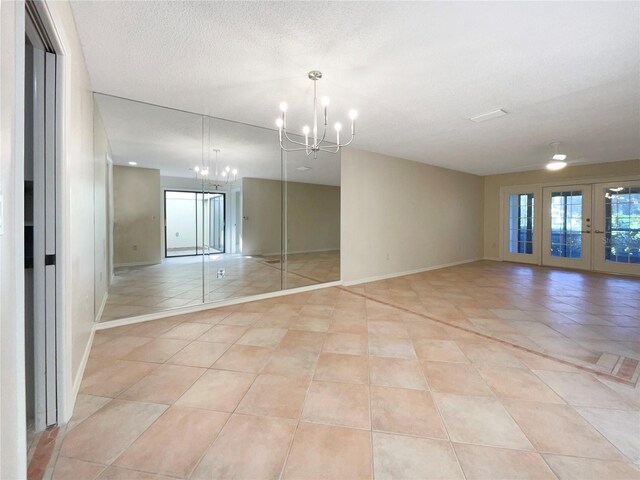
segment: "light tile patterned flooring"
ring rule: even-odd
[[[342,288],[325,289],[100,331],[96,335],[74,414],[55,459],[54,479],[121,479],[300,478],[493,479],[640,479],[640,390],[540,356],[372,300]],[[528,281],[514,281],[525,273],[517,266],[480,263],[401,279],[415,285],[432,278],[443,289],[448,280],[465,278],[470,293],[479,288],[497,289],[488,298],[498,302],[469,304],[458,292],[450,292],[464,303],[458,308],[538,312],[536,299],[526,294]],[[395,296],[412,296],[412,287],[396,288],[391,280],[377,285]],[[561,275],[553,284],[564,294],[572,284],[562,271],[547,271],[547,275]],[[617,314],[633,318],[635,312],[620,302],[604,315]],[[592,285],[591,274],[580,274],[579,286]],[[549,301],[535,288],[543,305],[555,305],[558,300]],[[572,306],[592,304],[590,295]],[[639,328],[630,319],[624,328]],[[602,284],[593,282],[596,293]]]
[[[640,278],[625,277],[487,261],[360,285],[350,290],[440,322],[478,333],[563,360],[612,375],[635,384],[640,374]]]
[[[183,257],[164,259],[161,264],[141,267],[122,267],[116,269],[113,285],[110,287],[108,299],[100,321],[106,321],[159,312],[174,308],[203,304],[203,292],[207,291],[205,302],[211,302],[277,291],[284,287],[280,267],[280,257],[251,257],[228,254],[210,255],[203,267],[203,257]],[[340,251],[313,253],[288,255],[286,288],[293,288],[340,280]],[[225,277],[221,279],[216,278],[218,268],[225,268]],[[203,285],[203,272],[206,277],[207,285]]]

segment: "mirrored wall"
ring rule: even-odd
[[[316,158],[300,153],[283,154],[279,147],[277,131],[95,93],[94,133],[95,271],[96,280],[95,307],[97,321],[115,320],[340,280],[340,155],[322,154]]]

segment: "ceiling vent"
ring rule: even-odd
[[[478,123],[490,120],[506,115],[508,112],[502,109],[498,109],[493,111],[488,112],[469,118],[472,122]]]

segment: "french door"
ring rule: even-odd
[[[591,270],[592,214],[591,202],[592,194],[592,185],[564,185],[557,187],[544,187],[543,192],[543,207],[542,262],[544,265]]]
[[[593,262],[594,270],[617,273],[640,275],[640,180],[633,182],[603,183],[594,185],[594,197],[596,206],[593,227]]]
[[[640,276],[640,180],[633,181],[551,186],[546,187],[530,186],[506,188],[503,195],[503,259],[508,261]]]

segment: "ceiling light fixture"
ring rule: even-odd
[[[552,171],[557,171],[562,169],[566,167],[567,165],[566,159],[568,155],[560,153],[559,148],[561,142],[555,142],[550,144],[551,146],[555,148],[555,153],[552,158],[553,159],[546,164],[546,169]]]
[[[196,178],[199,178],[204,181],[206,179],[209,183],[209,185],[217,189],[223,185],[232,184],[237,181],[238,169],[227,166],[221,170],[219,169],[218,154],[221,151],[218,149],[212,149],[215,153],[215,162],[213,166],[214,168],[213,174],[209,177],[209,168],[202,166],[196,166],[191,169],[196,173]]]
[[[137,164],[137,162],[133,161],[129,161],[128,164],[132,166],[136,166]]]
[[[305,151],[306,155],[313,153],[315,159],[319,151],[335,154],[339,152],[341,148],[350,144],[353,140],[355,136],[355,120],[357,117],[357,113],[354,109],[349,112],[349,117],[351,121],[351,137],[348,142],[340,144],[340,132],[342,128],[340,123],[335,123],[336,138],[335,145],[325,140],[327,131],[328,121],[328,106],[330,102],[328,97],[322,97],[321,102],[321,106],[323,110],[323,132],[319,137],[318,121],[317,81],[322,78],[322,72],[314,70],[308,73],[308,78],[313,81],[313,128],[311,129],[305,125],[302,130],[305,139],[304,143],[291,139],[287,133],[287,118],[286,114],[288,107],[285,102],[280,103],[281,117],[277,119],[276,124],[278,127],[280,144],[282,151],[288,152],[301,151]],[[298,146],[289,147],[285,146],[285,140],[291,144]],[[309,143],[309,135],[311,132],[313,136],[312,143]]]
[[[469,118],[469,120],[475,123],[479,123],[497,118],[508,114],[509,113],[502,109],[498,109],[496,110],[477,115]]]

